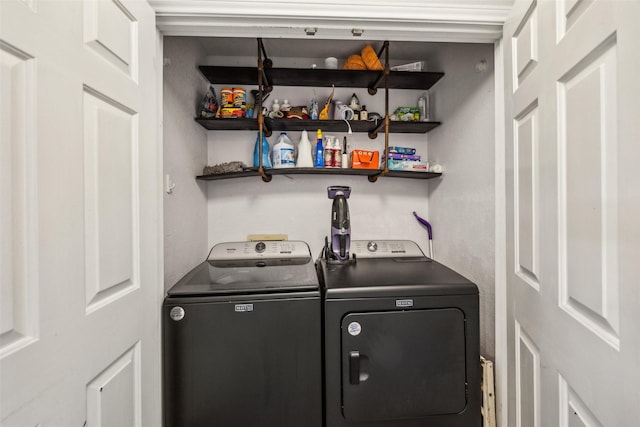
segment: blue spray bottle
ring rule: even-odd
[[[270,150],[269,144],[266,137],[263,132],[262,137],[262,166],[265,168],[272,168],[272,164],[269,156]],[[259,167],[259,163],[260,157],[259,153],[260,145],[259,147],[260,141],[260,132],[258,132],[254,148],[254,154],[253,163],[254,167]]]
[[[323,138],[321,129],[317,129],[317,142],[315,152],[315,158],[314,167],[319,168],[325,167],[324,166],[324,157]]]

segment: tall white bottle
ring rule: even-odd
[[[310,142],[308,138],[308,134],[306,130],[303,130],[302,132],[300,141],[298,147],[298,152],[296,164],[296,167],[313,167],[312,151],[312,147]]]

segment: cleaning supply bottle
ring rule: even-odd
[[[317,129],[317,139],[315,153],[315,160],[314,167],[320,168],[324,167],[324,156],[323,141],[323,137],[321,129]]]
[[[311,144],[308,138],[308,134],[306,130],[303,130],[302,132],[300,141],[298,145],[298,152],[296,166],[299,167],[313,167],[312,151]]]
[[[294,152],[294,147],[287,135],[286,132],[281,132],[276,144],[274,145],[272,150],[273,166],[275,168],[280,168],[295,167]]]
[[[265,168],[271,168],[272,164],[269,155],[270,149],[268,141],[266,137],[263,132],[262,137],[262,166]],[[257,136],[254,148],[254,152],[253,167],[259,167],[260,155],[259,156],[260,144],[260,134],[259,131]]]
[[[324,166],[325,168],[329,168],[333,167],[333,141],[334,137],[329,135],[327,135],[326,137],[325,135],[324,154]]]
[[[337,136],[334,138],[333,151],[333,167],[337,168],[341,168],[342,164],[342,149],[341,144]]]

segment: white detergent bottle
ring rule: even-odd
[[[294,147],[287,135],[286,132],[281,132],[276,144],[272,147],[272,152],[273,168],[282,168],[295,167]]]
[[[298,167],[313,167],[312,150],[311,144],[308,138],[308,134],[306,130],[303,130],[302,132],[300,141],[298,147],[298,155],[296,165]]]

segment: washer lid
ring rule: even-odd
[[[284,241],[282,242],[242,242],[224,243],[214,246],[208,261],[203,262],[186,275],[169,290],[168,296],[228,295],[315,290],[319,288],[315,267],[307,243],[298,241]]]

